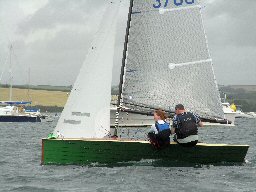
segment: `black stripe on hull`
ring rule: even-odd
[[[0,116],[0,122],[41,122],[41,121],[40,117],[36,117],[24,116]]]

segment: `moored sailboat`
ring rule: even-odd
[[[27,108],[28,104],[29,105],[33,103],[30,101],[14,101],[13,98],[13,83],[12,64],[12,57],[13,47],[14,46],[10,45],[9,52],[10,52],[9,59],[9,73],[10,77],[9,84],[10,82],[9,91],[9,101],[0,101],[0,122],[41,122],[41,117],[40,110],[32,111]],[[3,71],[0,78],[0,86],[1,84],[2,77],[3,75]]]
[[[110,113],[109,109],[113,60],[115,42],[117,15],[119,5],[118,1],[111,2],[103,18],[101,28],[92,44],[84,64],[81,69],[66,105],[53,134],[47,139],[42,139],[42,164],[89,164],[93,163],[108,164],[114,164],[122,162],[139,161],[145,159],[161,160],[173,162],[204,163],[237,162],[243,162],[249,146],[245,145],[207,144],[201,143],[192,148],[184,148],[175,143],[171,143],[169,147],[162,150],[154,150],[148,141],[130,140],[118,138],[113,139],[108,136],[119,136],[118,129],[119,112],[128,108],[130,113],[146,114],[156,108],[160,107],[173,114],[175,104],[182,103],[190,110],[198,113],[201,117],[209,120],[214,119],[223,119],[224,115],[222,109],[216,81],[214,76],[211,58],[209,54],[203,27],[199,3],[195,0],[162,2],[149,0],[131,0],[129,10],[120,79],[119,96],[116,116],[117,120],[114,134],[110,130]],[[84,99],[80,101],[82,95]]]
[[[37,114],[25,112],[27,111],[25,109],[24,106],[30,104],[31,104],[31,102],[19,101],[0,101],[0,122],[41,122],[41,117],[40,113],[35,113]]]

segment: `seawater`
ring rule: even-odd
[[[75,191],[79,192],[86,191],[90,192],[97,191],[99,192],[104,191],[145,191],[149,192],[174,191],[185,192],[189,191],[204,192],[212,191],[225,192],[256,192],[256,119],[237,119],[235,127],[209,127],[201,128],[199,133],[202,141],[209,143],[249,144],[250,146],[246,159],[246,163],[241,165],[223,166],[206,165],[195,167],[164,167],[142,166],[135,165],[123,167],[74,166],[40,166],[41,150],[41,138],[44,137],[53,130],[57,122],[57,118],[53,122],[33,123],[0,123],[0,191],[48,192],[53,191]]]

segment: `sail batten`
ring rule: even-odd
[[[218,90],[215,77],[213,72],[212,61],[209,52],[201,15],[201,8],[199,2],[194,0],[187,4],[169,3],[168,7],[163,8],[164,4],[154,4],[156,1],[144,0],[146,1],[134,0],[128,44],[127,59],[125,69],[123,89],[122,95],[127,107],[134,109],[138,109],[138,105],[154,108],[162,108],[169,111],[174,111],[174,106],[178,103],[183,103],[188,110],[193,111],[206,118],[223,118],[224,115],[222,109]]]

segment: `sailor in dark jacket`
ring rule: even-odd
[[[173,119],[173,126],[171,132],[172,134],[176,134],[176,141],[181,145],[185,147],[191,147],[196,145],[198,141],[198,126],[201,127],[203,127],[203,123],[201,121],[199,116],[193,113],[189,112],[187,112],[182,104],[178,104],[175,108],[175,114],[176,114]]]
[[[148,136],[149,140],[154,147],[158,149],[163,148],[169,145],[170,143],[170,135],[171,131],[170,128],[170,124],[166,121],[167,117],[164,111],[162,110],[156,110],[154,113],[154,117],[155,123],[151,128],[148,134]]]

